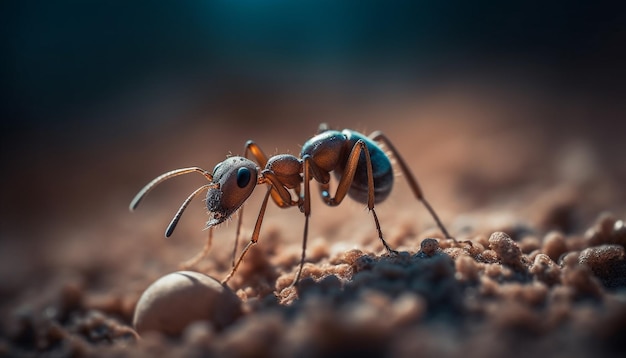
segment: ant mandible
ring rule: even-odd
[[[196,262],[207,254],[210,245],[213,227],[225,221],[245,203],[257,185],[267,184],[267,188],[250,241],[244,248],[236,262],[234,260],[243,216],[241,211],[237,227],[232,269],[221,284],[226,284],[236,271],[251,246],[257,243],[269,196],[279,208],[298,206],[305,217],[302,251],[299,268],[292,284],[297,284],[301,275],[305,258],[309,219],[311,211],[310,182],[313,178],[319,185],[322,200],[329,206],[338,206],[347,195],[357,201],[366,204],[373,217],[379,238],[389,254],[397,254],[385,241],[374,206],[385,199],[391,192],[394,176],[390,158],[378,144],[383,143],[395,158],[416,198],[424,205],[446,238],[452,238],[425,197],[413,174],[389,139],[379,130],[367,136],[350,129],[339,131],[329,129],[326,124],[321,124],[318,133],[303,145],[299,158],[289,154],[279,154],[268,158],[257,144],[250,140],[246,143],[243,157],[233,156],[216,165],[211,173],[199,167],[177,169],[160,175],[139,191],[130,204],[130,211],[134,210],[146,194],[163,181],[181,175],[194,172],[202,174],[209,182],[192,192],[183,203],[166,229],[165,236],[169,237],[173,232],[182,214],[193,198],[206,189],[206,204],[210,217],[207,223],[209,239],[203,251],[190,261]],[[330,193],[330,172],[335,172],[338,184],[333,197]],[[247,158],[250,153],[257,163]],[[295,193],[296,201],[292,196],[290,189]]]

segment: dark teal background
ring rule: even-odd
[[[590,92],[610,93],[623,87],[626,40],[624,10],[598,2],[529,2],[525,1],[488,3],[469,1],[247,1],[31,1],[2,2],[3,39],[2,74],[3,103],[2,132],[23,134],[34,129],[66,133],[90,118],[89,125],[97,124],[91,113],[101,105],[118,107],[128,93],[141,94],[148,98],[161,91],[175,95],[194,93],[200,106],[209,103],[228,91],[244,91],[253,95],[258,92],[293,90],[317,84],[352,83],[365,90],[387,80],[421,84],[437,80],[455,70],[467,71],[506,63],[529,67],[536,66],[557,85],[590,88]],[[124,128],[132,130],[143,125],[139,122],[123,122]],[[122,115],[107,117],[106,122],[114,121]]]

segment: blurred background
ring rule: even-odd
[[[115,1],[2,1],[2,77],[0,215],[3,274],[35,270],[36,263],[55,267],[67,257],[51,258],[50,251],[66,239],[71,243],[115,240],[154,225],[158,237],[180,201],[202,178],[186,178],[165,186],[139,214],[128,215],[127,203],[141,186],[163,171],[195,164],[210,169],[228,154],[241,154],[246,139],[254,139],[269,153],[299,153],[300,145],[315,133],[320,122],[366,132],[382,129],[397,143],[445,221],[485,206],[516,202],[535,188],[558,188],[564,182],[589,191],[592,200],[580,212],[586,223],[601,209],[624,214],[626,167],[624,142],[626,106],[626,13],[620,8],[597,2],[502,2],[496,5],[472,1],[240,1],[119,2]],[[204,213],[199,208],[186,223],[197,235]],[[4,281],[4,294],[20,285]],[[585,225],[561,224],[572,231]],[[529,196],[540,201],[541,194]]]

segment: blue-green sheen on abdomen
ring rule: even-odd
[[[349,147],[352,148],[356,143],[360,139],[364,141],[369,151],[372,164],[374,184],[375,200],[376,203],[382,202],[388,196],[392,189],[394,177],[393,170],[390,159],[376,143],[369,138],[360,133],[349,130],[344,130],[343,133],[348,139]],[[348,192],[349,196],[355,200],[367,204],[368,194],[366,160],[365,153],[361,153],[359,161],[352,185]],[[337,177],[340,178],[347,162],[343,161],[340,170],[336,170]],[[349,149],[345,155],[350,153]]]

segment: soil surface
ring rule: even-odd
[[[174,121],[159,121],[172,115],[161,102],[143,110],[143,124],[101,133],[99,128],[84,126],[72,133],[16,138],[3,160],[0,254],[0,356],[286,356],[458,356],[471,357],[504,356],[619,357],[626,353],[626,226],[625,105],[599,96],[534,88],[514,89],[486,83],[452,83],[425,92],[409,91],[401,96],[346,98],[317,93],[234,94],[221,108],[195,108]],[[203,250],[207,215],[202,198],[192,202],[170,239],[162,238],[165,228],[186,196],[205,182],[201,175],[191,174],[163,183],[148,195],[133,214],[127,208],[133,196],[147,181],[168,170],[196,165],[210,170],[230,154],[242,156],[245,141],[252,138],[268,154],[299,154],[300,146],[315,133],[320,122],[365,133],[381,129],[392,141],[414,173],[432,206],[457,242],[444,238],[425,208],[416,200],[399,170],[390,197],[375,207],[385,239],[399,254],[389,256],[378,238],[372,217],[365,206],[348,198],[335,208],[324,205],[314,184],[306,263],[299,285],[291,286],[300,258],[304,218],[297,208],[281,209],[269,203],[259,240],[228,284],[242,303],[242,314],[224,328],[207,321],[194,322],[177,335],[155,332],[137,333],[132,324],[135,307],[145,289],[159,278],[181,269],[181,263]],[[211,251],[191,269],[221,280],[230,270],[238,215],[215,229]],[[265,190],[257,189],[246,203],[239,252],[251,235]]]

